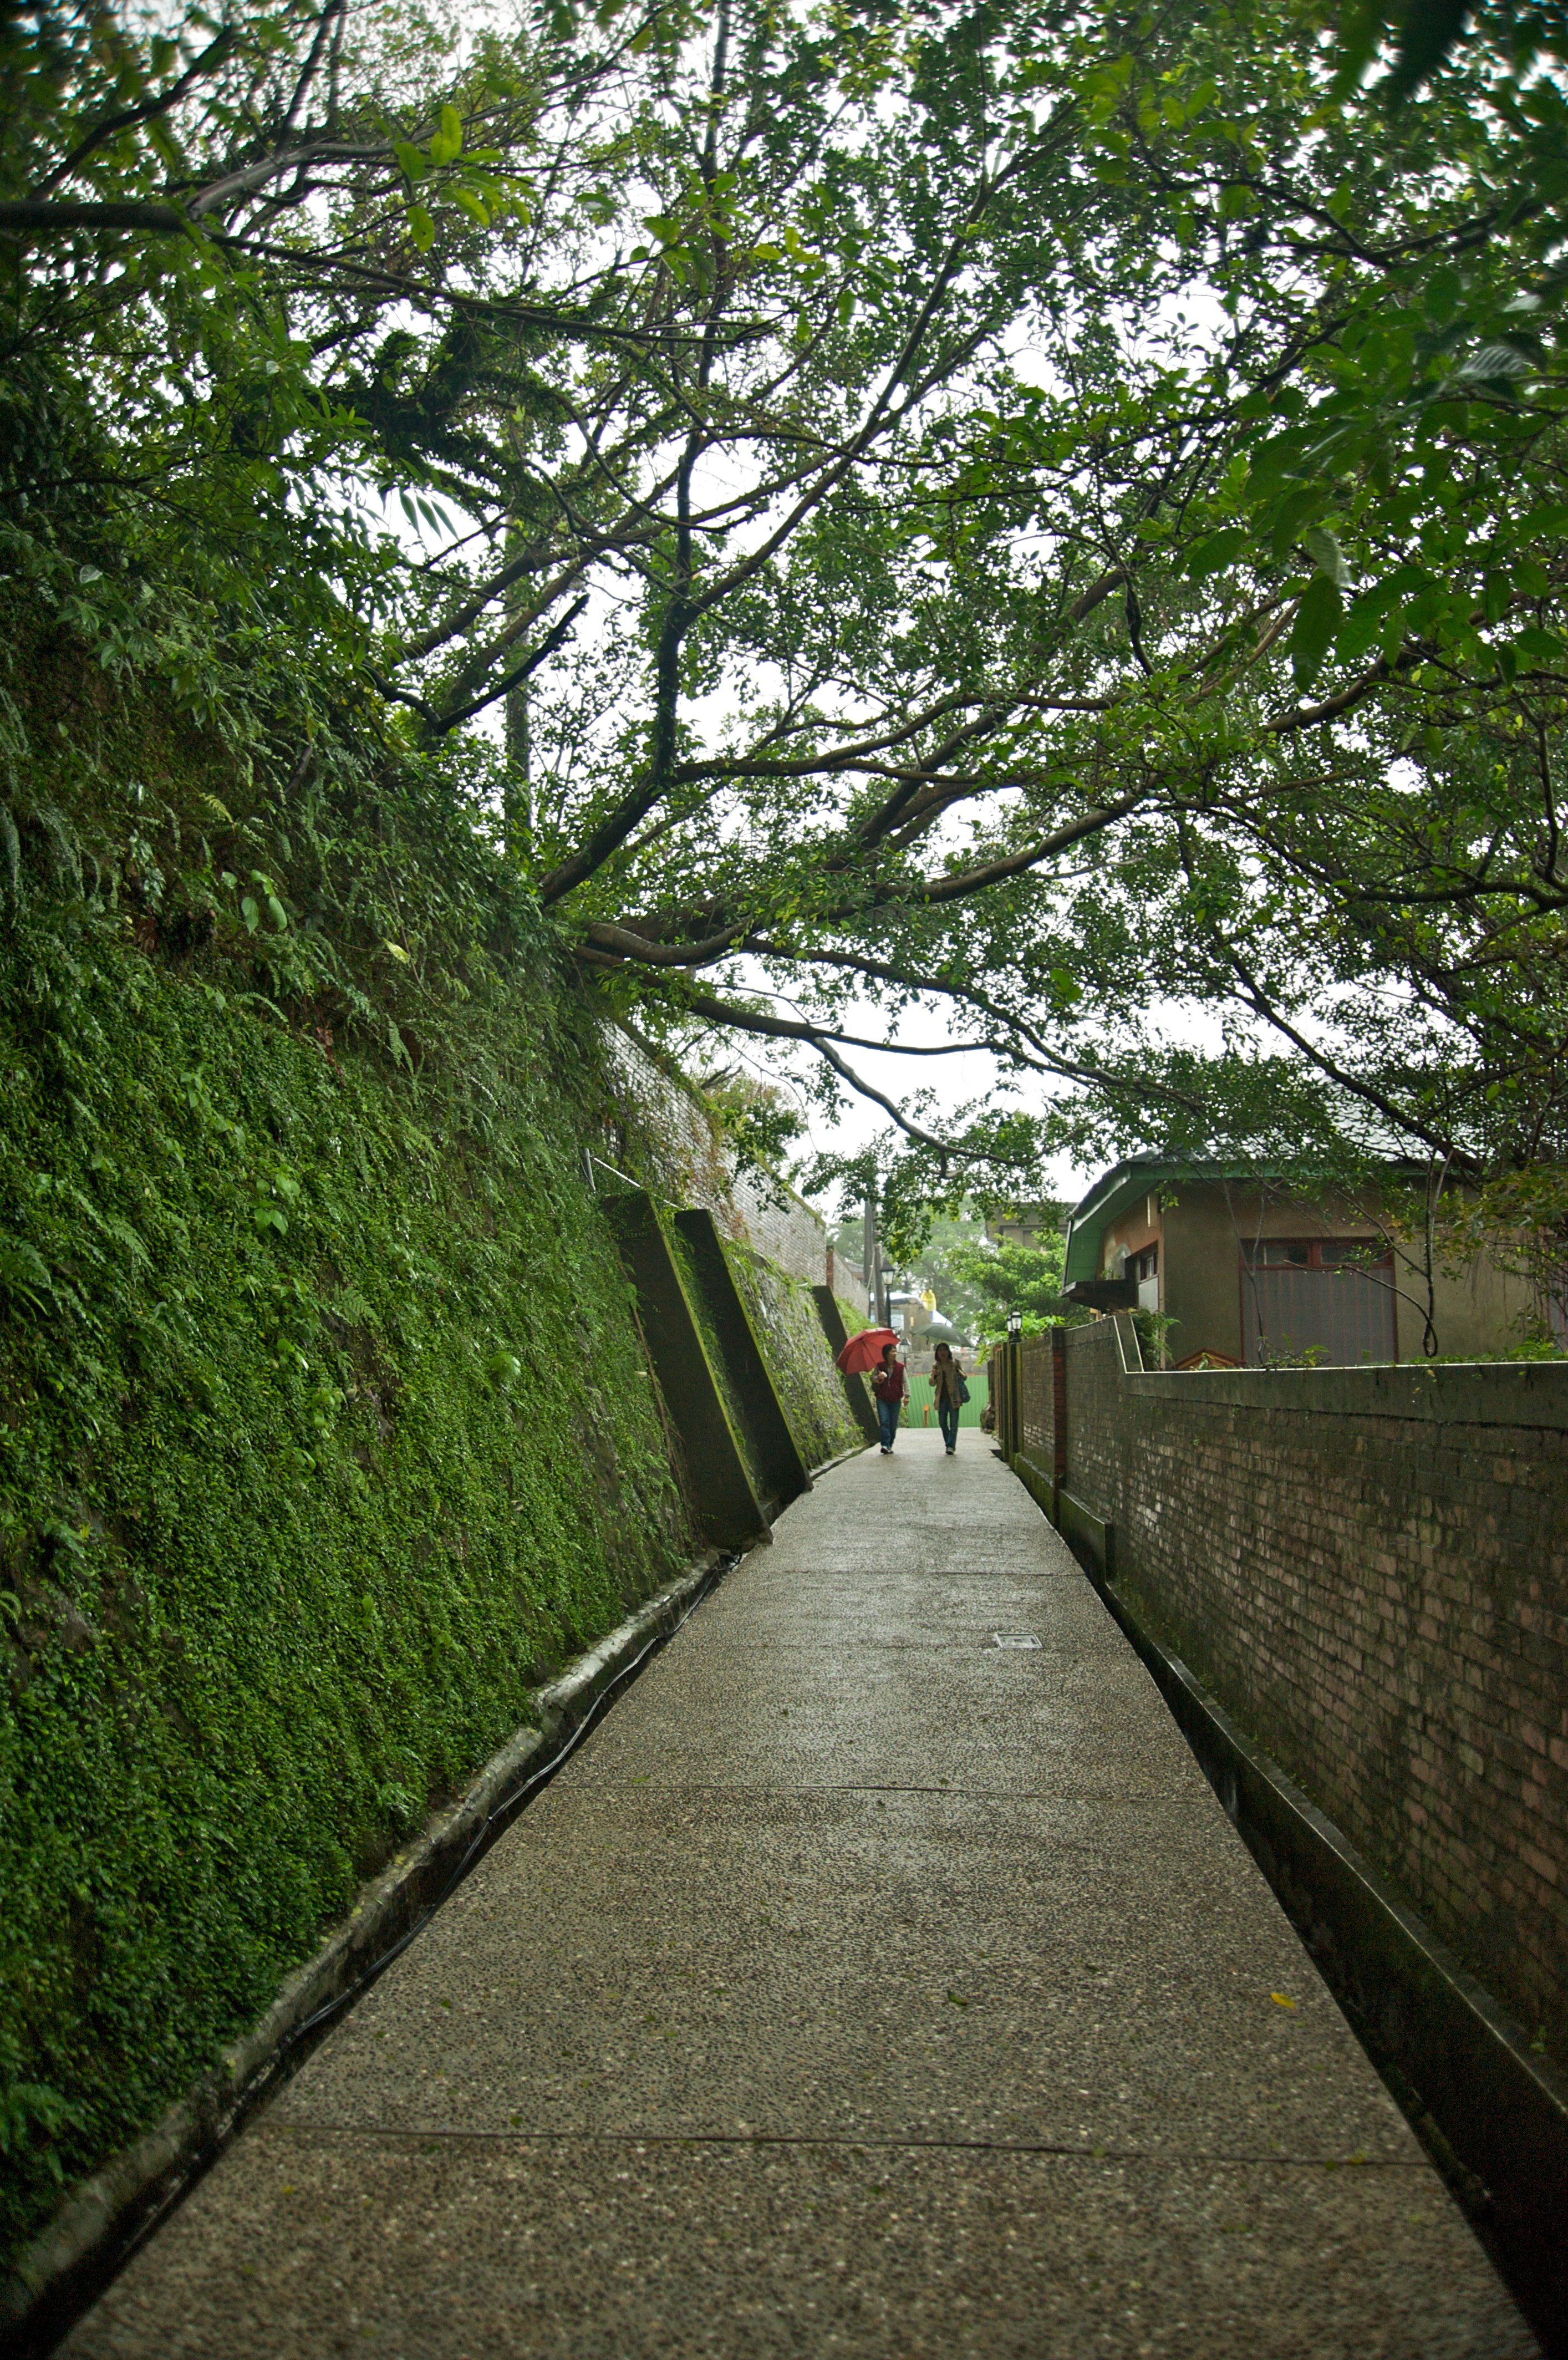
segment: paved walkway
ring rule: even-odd
[[[952,1462],[919,1433],[828,1475],[704,1605],[391,1972],[243,2138],[67,2344],[73,2360],[197,2354],[223,2360],[307,2360],[364,2350],[408,2360],[628,2360],[827,2355],[893,2360],[1096,2355],[1519,2360],[1536,2348],[1221,1812],[1143,1670],[1027,1495],[974,1436]]]

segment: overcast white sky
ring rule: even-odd
[[[940,1135],[959,1107],[985,1094],[998,1078],[996,1063],[987,1052],[969,1049],[941,1059],[919,1059],[855,1048],[842,1052],[855,1073],[905,1107],[918,1091],[931,1089],[934,1104],[918,1119]],[[807,1125],[807,1135],[794,1146],[796,1162],[805,1165],[816,1153],[853,1153],[890,1131],[889,1119],[875,1103],[846,1092],[838,1122],[831,1123],[798,1086],[790,1093]],[[756,1039],[732,1034],[725,1044],[725,1055],[763,1078],[790,1088],[790,1074],[809,1071],[806,1053],[778,1053]],[[1100,1167],[1085,1171],[1062,1158],[1043,1164],[1033,1194],[1074,1201],[1084,1193]],[[931,1043],[948,1037],[940,1008],[928,1013],[911,1012],[905,1020],[903,1036],[912,1043]],[[849,1012],[842,1029],[872,1036],[884,1029],[884,1018],[873,1006],[864,1004]],[[1031,1110],[1044,1106],[1044,1092],[1031,1089],[1027,1084],[1017,1103]]]

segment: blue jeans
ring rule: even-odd
[[[955,1449],[959,1426],[960,1409],[958,1404],[949,1401],[944,1395],[938,1404],[939,1422],[946,1448],[950,1450]]]
[[[889,1451],[893,1447],[898,1424],[899,1404],[877,1397],[877,1405],[882,1448]]]

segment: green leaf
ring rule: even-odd
[[[183,161],[177,142],[166,124],[155,116],[146,124],[145,128],[147,138],[166,166],[172,170],[180,169]]]
[[[1429,317],[1440,323],[1445,323],[1454,316],[1463,290],[1463,281],[1457,268],[1444,264],[1433,271],[1427,283],[1425,307]]]
[[[434,240],[434,224],[429,212],[421,203],[411,203],[407,210],[410,231],[417,249],[421,253],[429,250]]]
[[[1344,606],[1338,588],[1326,574],[1316,574],[1301,597],[1290,636],[1290,651],[1297,690],[1305,691],[1318,673],[1340,625]]]
[[[1513,527],[1512,538],[1519,542],[1545,538],[1556,538],[1568,529],[1568,504],[1545,503],[1533,508]]]
[[[1335,635],[1334,647],[1337,659],[1348,665],[1359,665],[1382,638],[1387,606],[1373,599],[1366,598],[1356,601],[1345,616]],[[1401,610],[1397,603],[1392,612],[1398,617]]]
[[[1324,525],[1306,528],[1301,535],[1302,544],[1312,557],[1320,574],[1331,580],[1341,592],[1350,587],[1350,574],[1337,538],[1332,530]]]
[[[1530,662],[1552,664],[1562,659],[1564,653],[1563,641],[1553,633],[1531,625],[1515,635],[1512,645],[1519,657]]]
[[[448,103],[441,107],[439,128],[430,140],[430,152],[432,162],[439,166],[449,164],[463,153],[463,129],[461,118],[453,106]]]
[[[1410,96],[1434,75],[1464,37],[1469,15],[1468,0],[1410,0],[1399,15],[1399,49],[1395,67],[1389,78],[1389,96],[1398,102]]]
[[[53,1292],[48,1268],[35,1248],[23,1240],[0,1233],[0,1289],[36,1304]]]
[[[1302,437],[1297,428],[1291,427],[1269,437],[1256,446],[1249,454],[1248,483],[1253,490],[1262,493],[1269,491],[1287,478],[1300,461]]]
[[[1327,505],[1326,494],[1317,486],[1303,486],[1288,493],[1275,509],[1269,530],[1270,553],[1277,559],[1285,557],[1292,546],[1301,536],[1304,525]]]
[[[1226,569],[1244,554],[1252,544],[1252,535],[1242,528],[1226,528],[1200,541],[1188,555],[1184,570],[1189,579],[1201,581]]]
[[[408,142],[399,140],[394,143],[394,153],[406,179],[411,187],[423,178],[430,169],[430,160],[420,149]]]

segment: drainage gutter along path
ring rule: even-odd
[[[627,2360],[831,2355],[893,2360],[1167,2353],[1193,2360],[1526,2360],[1537,2348],[1457,2209],[1354,2039],[1127,1642],[1022,1487],[970,1436],[953,1460],[919,1431],[821,1480],[704,1605],[407,1952],[266,2110],[66,2342],[71,2360],[309,2360],[363,2350],[408,2360]]]

